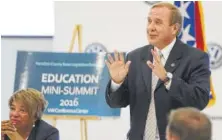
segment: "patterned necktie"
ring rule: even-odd
[[[155,89],[159,78],[152,72],[152,84],[151,95],[151,99],[150,103],[149,110],[147,117],[145,128],[143,140],[155,140],[156,136],[160,135],[158,133],[158,132],[156,116],[155,104],[154,95],[154,91]],[[160,51],[159,53],[161,60],[163,57],[162,53]]]

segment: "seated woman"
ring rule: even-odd
[[[9,100],[10,114],[9,113],[10,120],[2,121],[1,127],[2,139],[5,140],[59,140],[59,133],[57,129],[44,121],[41,118],[46,107],[47,103],[42,93],[34,89],[30,88],[26,89],[23,89],[18,91],[13,94]]]

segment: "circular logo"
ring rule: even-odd
[[[146,4],[147,2],[147,4],[152,6],[153,5],[162,1],[145,1]]]
[[[93,43],[92,43],[86,46],[88,47],[85,48],[85,52],[88,53],[96,53],[103,52],[107,52],[107,50],[104,45],[100,44],[102,43],[95,42]]]
[[[208,49],[208,53],[210,57],[210,65],[211,69],[215,69],[219,68],[222,64],[222,48],[219,44],[215,43],[208,43],[207,45]]]

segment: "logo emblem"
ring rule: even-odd
[[[210,57],[210,65],[211,69],[215,69],[219,68],[222,64],[222,48],[219,44],[215,43],[208,43],[207,45],[208,49],[208,53]]]
[[[173,63],[172,62],[171,67],[174,67],[175,65],[175,63]]]
[[[157,3],[162,2],[160,1],[146,1],[144,2],[151,6]]]
[[[85,48],[85,52],[88,53],[96,53],[105,52],[106,54],[107,50],[103,44],[97,42],[93,42],[95,43],[92,43],[86,46],[88,47]]]

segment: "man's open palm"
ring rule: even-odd
[[[119,53],[115,51],[114,54],[114,59],[109,53],[108,56],[108,60],[105,61],[106,64],[109,70],[110,75],[112,79],[115,83],[119,84],[123,82],[128,72],[130,63],[132,62],[130,61],[129,61],[126,63],[125,64],[123,53]]]

